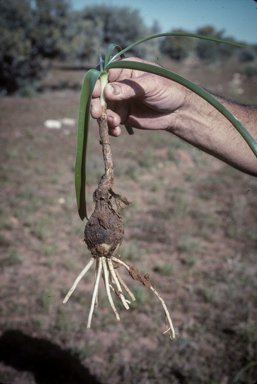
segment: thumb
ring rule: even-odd
[[[116,82],[108,83],[105,88],[105,97],[110,100],[124,100],[129,99],[135,97],[141,96],[146,93],[145,92],[144,90],[137,80],[130,80],[126,79],[121,82]]]

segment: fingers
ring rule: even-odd
[[[104,92],[105,96],[108,100],[126,100],[131,98],[143,96],[145,93],[145,88],[148,85],[145,78],[148,75],[143,75],[135,79],[125,79],[120,81],[112,82],[108,83],[105,88]],[[93,100],[100,97],[101,88],[100,85],[100,81],[98,80],[95,86],[93,93]]]
[[[119,126],[121,123],[121,119],[119,115],[113,111],[109,109],[107,111],[107,115],[108,125],[114,128]]]
[[[109,83],[122,82],[125,80],[131,79],[135,80],[139,78],[137,77],[142,77],[142,71],[133,70],[124,68],[123,69],[119,68],[114,68],[116,69],[110,69],[108,73],[108,79]],[[138,58],[130,57],[131,58],[126,58],[120,59],[118,60],[125,61],[131,61],[145,63],[154,65],[159,66],[158,64],[143,60]],[[93,98],[101,96],[100,95],[100,89],[101,91],[100,83],[100,79],[99,81],[98,79],[93,92]]]
[[[109,134],[112,136],[116,137],[120,136],[121,132],[121,128],[118,126],[114,128],[109,126]]]
[[[102,112],[102,108],[100,103],[100,99],[98,98],[94,99],[92,99],[91,104],[91,116],[95,119],[101,118],[100,117]]]
[[[100,97],[101,89],[100,80],[97,80],[97,81],[94,88],[92,96],[94,97],[92,98],[95,98]]]
[[[121,124],[121,119],[120,115],[114,112],[114,106],[110,105],[111,106],[108,105],[107,113],[108,123],[115,127]],[[97,119],[101,117],[102,111],[102,109],[99,98],[91,101],[91,116],[95,119]]]
[[[108,125],[109,129],[109,134],[112,136],[117,137],[121,134],[121,130],[120,126],[121,122],[120,116],[110,109],[108,109],[107,112]],[[96,100],[92,100],[91,109],[91,114],[94,119],[97,119],[101,117],[102,109],[99,99],[94,99]]]
[[[143,88],[138,80],[126,79],[118,82],[108,83],[105,88],[104,93],[105,93],[105,97],[109,100],[114,100],[118,101],[123,100],[127,100],[136,96],[138,97],[143,96],[145,92]]]

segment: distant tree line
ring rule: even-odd
[[[20,90],[25,92],[29,88],[38,89],[40,85],[40,79],[46,70],[45,59],[58,59],[78,65],[95,65],[98,61],[99,52],[105,52],[108,45],[112,42],[122,47],[126,47],[135,41],[152,34],[160,32],[156,21],[150,29],[145,25],[138,11],[127,7],[90,6],[78,11],[72,10],[68,0],[1,0],[0,8],[0,94],[10,94]],[[128,53],[149,60],[153,60],[161,53],[166,55],[175,60],[184,60],[192,51],[202,60],[214,60],[227,58],[234,54],[237,49],[229,45],[211,43],[201,40],[184,37],[170,37],[168,38],[151,40],[146,44],[136,47]],[[199,29],[195,32],[200,34],[233,41],[233,39],[225,37],[223,31],[216,31],[214,27],[208,26]],[[250,61],[256,58],[257,52],[253,48],[241,52],[241,60]]]

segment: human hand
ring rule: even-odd
[[[107,103],[107,114],[110,135],[119,136],[121,132],[119,124],[141,129],[160,130],[166,130],[202,150],[246,173],[257,176],[256,158],[247,144],[233,126],[224,116],[205,100],[193,92],[179,84],[163,77],[140,71],[127,69],[111,69],[108,73],[108,83],[105,88],[105,95]],[[257,141],[256,125],[257,117],[257,107],[249,106],[241,106],[215,95],[215,98],[219,101],[237,117]],[[100,81],[98,81],[93,92],[91,114],[93,118],[100,118],[102,110],[100,102]],[[134,61],[150,63],[136,58],[123,59]]]
[[[141,129],[171,130],[176,128],[176,124],[178,124],[178,116],[185,103],[187,90],[179,84],[162,77],[141,71],[126,69],[111,69],[108,74],[108,83],[105,88],[105,95],[107,103],[107,115],[110,135],[119,136],[121,132],[120,125],[126,125]],[[100,118],[102,110],[100,103],[100,81],[98,81],[95,87],[93,94],[91,112],[92,118]],[[137,58],[122,59],[124,60],[135,61],[154,64]]]

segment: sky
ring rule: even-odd
[[[190,32],[194,32],[199,27],[207,25],[212,25],[218,30],[225,30],[224,37],[232,36],[237,40],[252,44],[257,44],[257,0],[128,0],[70,0],[73,9],[79,10],[87,6],[99,5],[120,6],[118,7],[128,6],[134,9],[138,9],[143,20],[147,26],[152,26],[155,19],[158,23],[162,33],[171,31],[171,29],[182,28]]]

